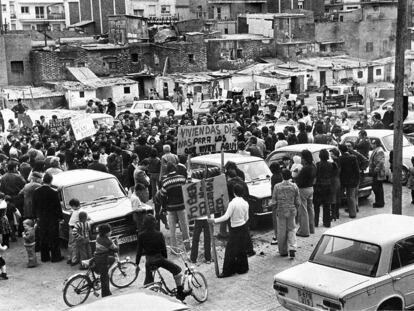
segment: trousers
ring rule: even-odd
[[[178,246],[177,245],[176,232],[176,227],[177,223],[179,223],[182,233],[183,241],[187,251],[188,250],[190,249],[190,244],[189,227],[186,212],[185,210],[180,210],[178,211],[168,211],[168,221],[170,229],[170,233],[171,245],[174,247]]]
[[[201,232],[203,232],[204,238],[204,256],[206,261],[211,261],[211,240],[209,224],[208,225],[207,219],[196,219],[193,234],[192,244],[191,251],[190,259],[194,262],[197,261],[198,255],[199,242],[200,238]]]
[[[313,201],[312,203],[313,197],[313,187],[308,187],[306,188],[299,188],[300,198],[300,206],[298,210],[298,218],[299,228],[297,234],[301,236],[308,236],[315,232],[314,225],[314,216]]]
[[[37,265],[37,260],[35,250],[35,243],[31,243],[30,245],[25,245],[26,250],[28,257],[28,267],[36,267]]]
[[[296,210],[292,210],[286,211],[278,211],[277,220],[278,226],[277,224],[278,236],[278,247],[280,255],[287,255],[289,250],[296,250],[297,246],[295,230],[295,222]]]

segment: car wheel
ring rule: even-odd
[[[385,302],[379,306],[378,311],[395,310],[403,310],[402,303],[402,302],[400,299],[396,298]]]
[[[402,172],[401,179],[402,185],[406,185],[406,184],[408,180],[409,172],[407,168],[405,167],[402,168]]]

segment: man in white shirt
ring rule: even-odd
[[[207,220],[211,223],[218,223],[226,221],[229,219],[231,224],[229,239],[226,246],[225,255],[223,266],[223,271],[219,276],[219,278],[228,277],[234,275],[235,273],[242,274],[248,272],[249,269],[246,251],[246,238],[248,234],[247,222],[249,218],[249,203],[243,199],[244,190],[242,186],[238,184],[236,184],[233,189],[235,197],[229,204],[225,214],[219,218]]]

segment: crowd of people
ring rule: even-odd
[[[278,244],[280,255],[294,257],[296,249],[296,236],[308,237],[319,224],[320,210],[322,205],[322,225],[328,227],[338,218],[343,194],[345,193],[349,217],[356,217],[358,210],[358,186],[367,167],[372,175],[375,200],[374,207],[384,207],[382,183],[385,178],[384,154],[379,146],[372,146],[364,130],[368,128],[386,128],[378,115],[369,120],[365,114],[353,126],[345,111],[338,117],[329,113],[323,116],[303,105],[287,100],[283,95],[278,104],[264,103],[254,98],[242,98],[214,103],[208,114],[194,116],[192,106],[187,104],[186,112],[180,119],[174,118],[174,110],[169,111],[167,117],[161,117],[161,112],[137,114],[126,113],[110,127],[98,124],[95,136],[78,141],[69,127],[53,130],[43,116],[31,127],[26,127],[19,121],[27,108],[20,101],[15,109],[17,122],[10,118],[3,134],[4,139],[0,152],[0,236],[0,278],[7,279],[5,261],[2,256],[18,237],[23,237],[28,256],[28,268],[37,266],[35,248],[40,250],[42,262],[63,260],[59,246],[59,223],[62,219],[62,212],[57,192],[51,186],[53,176],[63,171],[85,168],[111,173],[116,176],[128,191],[133,208],[137,211],[134,217],[139,231],[144,230],[138,239],[137,265],[145,249],[148,264],[167,267],[177,281],[179,299],[185,299],[180,282],[181,270],[166,259],[165,241],[158,231],[160,221],[170,233],[170,244],[177,247],[176,230],[178,223],[186,250],[191,251],[191,261],[197,262],[200,234],[204,231],[204,256],[207,263],[211,262],[210,244],[211,240],[207,217],[196,219],[192,242],[181,187],[189,181],[188,156],[177,154],[177,130],[178,126],[234,123],[238,146],[237,153],[265,158],[273,150],[292,144],[316,143],[339,146],[335,149],[321,149],[319,156],[320,161],[316,163],[308,150],[303,150],[300,157],[286,158],[280,163],[271,163],[272,198],[274,229],[273,244]],[[243,172],[230,162],[225,166],[230,202],[224,215],[210,222],[223,222],[220,233],[226,237],[226,223],[229,227],[222,277],[248,272],[248,256],[255,255],[248,228],[249,218],[249,195]],[[76,266],[83,260],[91,257],[88,215],[81,209],[77,198],[72,198],[70,205],[73,211],[69,224],[69,245],[67,263]],[[96,240],[96,256],[102,274],[107,273],[108,257],[118,248],[108,241],[111,228],[106,226],[98,229],[100,238]],[[116,106],[112,99],[106,109],[89,100],[85,113],[104,112],[116,117]],[[341,135],[353,129],[360,129],[358,142],[341,144]],[[143,217],[141,205],[152,200],[155,210],[155,219]],[[102,290],[105,296],[110,294],[109,285],[104,276]],[[276,132],[277,124],[285,124],[282,130]],[[373,149],[372,155],[367,154]]]

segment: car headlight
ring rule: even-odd
[[[263,210],[269,209],[268,208],[271,202],[271,198],[265,198],[267,199],[262,199],[262,206]]]

